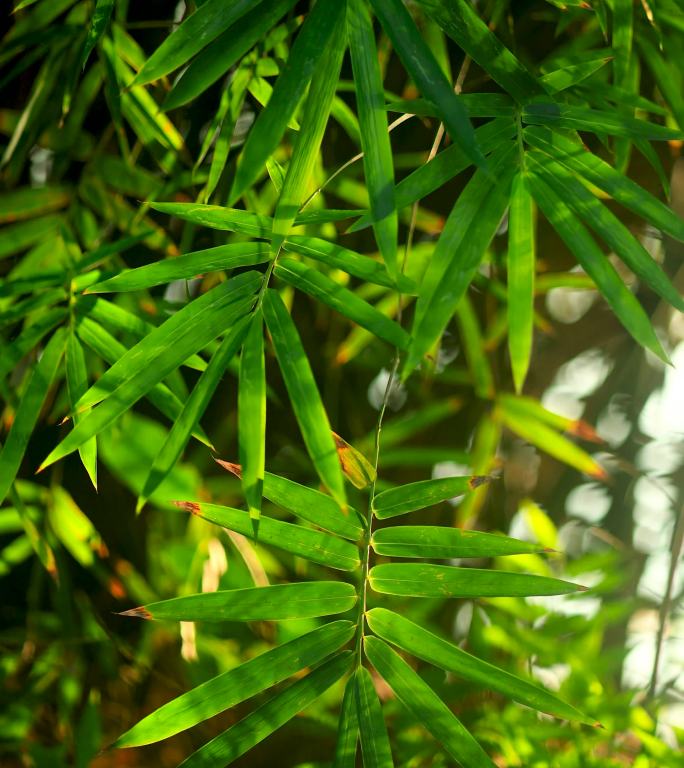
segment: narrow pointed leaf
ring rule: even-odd
[[[365,489],[375,482],[377,473],[374,467],[362,453],[347,442],[337,434],[333,432],[333,436],[337,450],[341,466],[345,475],[356,488],[361,489]]]
[[[291,511],[298,517],[326,530],[353,541],[357,541],[363,532],[360,516],[356,510],[348,507],[348,515],[344,515],[338,503],[330,496],[312,488],[307,487],[283,477],[265,471],[264,480],[263,495],[275,504]],[[216,459],[219,464],[239,477],[241,472],[241,466]]]
[[[558,195],[537,174],[530,174],[529,179],[530,187],[535,200],[546,217],[592,279],[620,321],[637,342],[667,362],[668,359],[655,333],[648,317],[638,301],[626,287],[611,264],[586,229]]]
[[[579,64],[570,65],[553,71],[546,74],[540,78],[540,82],[547,92],[555,94],[578,84],[593,74],[611,61],[611,57],[602,57],[583,62]]]
[[[475,8],[466,0],[417,0],[418,6],[437,22],[442,29],[476,62],[510,95],[519,102],[545,93],[536,80],[521,62],[507,49],[490,29]]]
[[[455,315],[457,320],[460,337],[462,342],[468,367],[476,396],[486,400],[491,399],[495,393],[493,372],[486,351],[485,344],[479,321],[472,303],[468,295],[464,294],[457,306]]]
[[[271,217],[243,210],[213,205],[207,205],[192,203],[176,203],[152,202],[148,205],[154,210],[207,227],[220,230],[238,232],[252,237],[270,239],[272,228],[272,221]]]
[[[364,637],[364,648],[366,656],[402,703],[411,713],[434,737],[441,746],[464,768],[494,768],[494,764],[469,732],[427,683],[394,651],[382,641],[372,636]]]
[[[339,77],[342,60],[346,46],[346,32],[344,26],[344,12],[331,21],[335,25],[324,54],[313,77],[302,115],[302,125],[297,137],[273,218],[274,251],[278,248],[287,234],[300,208],[306,197],[312,172],[319,155],[319,151],[328,120]],[[339,4],[345,6],[344,0]]]
[[[66,377],[70,406],[73,410],[78,400],[88,389],[87,369],[83,349],[73,329],[70,330],[66,345]],[[79,452],[82,462],[95,489],[97,489],[97,451],[96,440],[94,436],[80,447]],[[78,423],[83,416],[74,414],[74,423]]]
[[[371,541],[371,545],[377,554],[394,557],[427,558],[439,559],[473,557],[477,558],[538,552],[544,550],[539,545],[510,538],[505,536],[455,528],[436,526],[420,526],[403,525],[383,528],[374,532]]]
[[[509,350],[514,383],[517,393],[522,390],[529,366],[532,348],[533,333],[535,262],[535,234],[534,205],[524,175],[521,171],[515,178],[513,183],[509,213],[508,268],[508,300]]]
[[[416,563],[397,564],[390,563],[374,566],[369,573],[369,582],[374,591],[388,594],[404,596],[465,598],[488,597],[515,597],[541,595],[558,595],[581,591],[585,589],[573,583],[547,577],[491,570]]]
[[[263,312],[294,412],[310,457],[321,479],[337,502],[346,510],[346,499],[343,476],[327,415],[320,398],[310,365],[295,326],[279,294],[274,289],[268,289],[264,295]]]
[[[403,328],[352,292],[317,270],[310,268],[295,260],[280,257],[275,269],[276,275],[288,283],[305,292],[339,312],[361,327],[365,328],[379,338],[402,350],[408,348],[409,336]]]
[[[84,44],[80,59],[80,69],[84,69],[90,54],[105,31],[111,17],[112,11],[114,7],[114,0],[97,0],[97,2]]]
[[[240,461],[242,465],[241,481],[244,495],[247,502],[250,516],[254,521],[260,518],[265,461],[266,420],[266,388],[263,331],[263,317],[261,311],[257,311],[252,320],[243,345],[240,361],[238,396],[238,428]]]
[[[267,737],[313,703],[349,670],[352,658],[351,652],[343,652],[324,664],[276,695],[249,715],[209,742],[181,763],[179,768],[215,768],[229,764]]]
[[[245,511],[212,504],[192,502],[177,502],[177,505],[202,518],[243,535],[262,544],[272,546],[299,556],[305,559],[340,570],[351,571],[356,569],[360,564],[358,548],[354,544],[326,533],[264,516],[260,516],[258,526],[254,526],[250,515]]]
[[[401,0],[370,0],[375,13],[404,66],[415,82],[422,95],[437,106],[439,115],[454,143],[460,146],[475,165],[483,166],[487,163],[478,144],[466,110],[459,99],[428,46],[421,36],[408,11]]]
[[[363,155],[364,174],[368,191],[376,241],[388,271],[393,278],[398,274],[397,255],[398,218],[394,195],[394,174],[392,152],[388,130],[387,115],[384,106],[384,92],[372,22],[365,0],[348,0],[347,24]]]
[[[64,319],[67,313],[66,308],[58,307],[47,312],[23,329],[20,334],[10,342],[3,346],[0,362],[0,383],[14,369],[24,356],[34,349],[45,335]]]
[[[95,284],[87,289],[87,293],[125,292],[144,289],[182,279],[191,279],[210,272],[232,269],[245,266],[251,266],[269,261],[270,249],[267,244],[258,242],[245,242],[228,244],[190,253],[170,259],[166,259],[135,269],[123,270],[113,277]]]
[[[183,406],[182,410],[175,420],[172,428],[151,467],[137,506],[139,511],[146,501],[168,475],[180,457],[202,415],[206,409],[229,363],[234,357],[242,343],[249,321],[247,317],[237,322],[223,340]]]
[[[337,733],[337,739],[333,764],[333,768],[355,768],[357,748],[359,737],[359,728],[356,701],[356,694],[355,690],[356,682],[355,677],[350,677],[346,683],[341,708]]]
[[[376,495],[373,501],[373,509],[375,516],[379,519],[386,519],[428,507],[469,492],[488,481],[488,477],[470,476],[456,476],[416,482],[404,485],[384,491]]]
[[[389,738],[386,727],[381,706],[370,674],[365,667],[359,667],[355,674],[355,686],[357,715],[364,768],[392,768],[393,764]]]
[[[588,422],[578,419],[572,419],[555,413],[543,407],[539,401],[531,397],[516,396],[504,393],[500,393],[497,397],[498,401],[506,411],[518,412],[527,417],[544,423],[560,431],[566,431],[583,439],[597,443],[603,442],[594,429]]]
[[[134,80],[135,85],[143,85],[166,75],[189,61],[192,56],[210,43],[242,16],[258,4],[258,0],[235,0],[227,6],[223,0],[207,0],[164,40],[162,44],[147,60]]]
[[[194,621],[271,621],[322,616],[345,612],[353,607],[357,600],[357,595],[353,586],[342,582],[318,581],[219,591],[185,596],[157,602],[127,611],[123,615],[155,620]]]
[[[400,615],[382,608],[374,608],[366,614],[369,627],[378,636],[407,652],[461,678],[471,681],[488,689],[496,691],[534,709],[565,719],[591,724],[595,722],[550,692],[533,683],[508,672],[476,657]]]
[[[66,344],[65,330],[60,328],[53,335],[47,344],[39,361],[31,373],[17,409],[8,435],[0,453],[0,504],[4,501],[14,481],[49,390],[55,378]]]
[[[228,709],[295,674],[306,667],[313,666],[342,647],[353,636],[354,626],[349,621],[335,621],[291,641],[263,653],[173,699],[142,720],[124,734],[113,744],[114,748],[133,747],[153,743],[169,737]]]
[[[241,155],[230,195],[230,201],[237,200],[258,177],[268,159],[278,145],[290,119],[294,113],[316,68],[319,64],[338,19],[344,14],[345,4],[336,0],[319,0],[310,12],[299,31],[292,47],[286,64],[276,82],[267,105],[259,115],[250,132]]]

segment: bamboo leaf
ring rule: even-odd
[[[97,0],[97,2],[80,57],[80,70],[84,69],[90,54],[105,31],[109,23],[114,5],[114,0]]]
[[[227,231],[234,231],[253,237],[266,239],[271,237],[272,221],[271,217],[242,210],[213,205],[204,205],[193,203],[174,203],[152,202],[148,205],[154,210],[210,228]]]
[[[66,343],[65,329],[60,328],[53,335],[47,344],[39,361],[31,373],[17,409],[5,443],[0,452],[0,504],[4,501],[15,479],[49,390],[56,376]]]
[[[486,352],[484,341],[478,320],[469,296],[465,293],[456,308],[456,317],[463,346],[475,393],[479,397],[483,399],[491,399],[494,395],[494,382],[492,370]]]
[[[399,325],[359,297],[353,292],[336,283],[330,278],[320,272],[292,259],[280,257],[275,269],[276,275],[288,283],[312,296],[345,316],[358,325],[367,329],[377,337],[400,349],[406,349],[409,342],[409,336]]]
[[[357,715],[364,768],[392,768],[393,764],[390,744],[380,702],[376,693],[370,673],[365,667],[359,667],[355,674],[355,686]]]
[[[69,332],[66,344],[66,377],[70,406],[74,410],[77,402],[88,389],[88,379],[84,351],[73,328]],[[97,451],[96,440],[94,436],[80,447],[79,452],[83,465],[86,470],[95,489],[97,490]],[[74,414],[74,423],[78,423],[83,415]]]
[[[497,399],[507,411],[518,412],[530,418],[540,421],[558,430],[569,432],[585,440],[599,443],[603,442],[591,425],[583,420],[567,418],[544,408],[539,401],[531,397],[516,396],[500,392]]]
[[[383,491],[375,496],[373,502],[374,515],[379,519],[384,519],[404,514],[431,506],[471,491],[489,480],[487,477],[471,476],[459,476],[442,478],[416,482]]]
[[[394,651],[378,638],[370,636],[364,638],[364,648],[366,656],[394,692],[397,697],[411,713],[437,740],[454,759],[465,768],[494,768],[494,764],[470,733],[437,695],[407,663]]]
[[[318,66],[339,18],[344,14],[345,4],[336,0],[320,0],[313,7],[299,31],[291,50],[286,65],[274,86],[272,96],[251,129],[240,158],[228,202],[236,201],[255,180],[279,143],[289,121],[293,115],[315,70]]]
[[[371,0],[372,7],[403,64],[424,97],[435,104],[439,111],[439,115],[454,143],[460,146],[475,165],[484,167],[487,163],[478,144],[466,110],[447,79],[431,51],[420,35],[410,15],[401,0]]]
[[[268,289],[264,295],[263,312],[291,403],[309,454],[321,479],[340,506],[346,511],[346,498],[342,473],[327,415],[320,398],[313,374],[296,329],[279,294],[274,289]]]
[[[189,728],[219,713],[231,708],[266,689],[290,677],[306,667],[311,667],[338,650],[353,637],[354,627],[349,621],[336,621],[325,625],[313,631],[263,653],[173,699],[142,720],[125,733],[113,744],[113,748],[133,747],[157,742]]]
[[[331,615],[352,609],[358,599],[354,586],[342,582],[318,581],[219,591],[185,596],[157,602],[127,611],[120,614],[151,620],[194,621],[275,621]]]
[[[178,506],[191,513],[218,525],[241,534],[262,544],[275,547],[328,567],[346,571],[355,570],[360,564],[358,549],[354,544],[322,532],[263,516],[258,517],[258,528],[254,523],[253,517],[246,512],[228,507],[205,503],[189,502],[175,502]]]
[[[522,390],[529,367],[533,340],[535,263],[535,228],[533,200],[526,183],[524,173],[520,172],[513,181],[509,214],[508,269],[508,297],[509,351],[514,382],[517,393]]]
[[[259,0],[235,0],[228,6],[221,0],[207,0],[164,40],[162,44],[146,61],[133,82],[135,86],[143,85],[164,76],[188,62],[193,55],[200,51],[257,4]]]
[[[252,320],[243,345],[240,361],[238,396],[238,420],[239,454],[242,467],[241,481],[244,495],[248,505],[250,519],[257,522],[260,518],[265,462],[266,415],[266,388],[263,331],[263,317],[261,311],[257,311]]]
[[[364,174],[369,197],[375,237],[389,274],[393,277],[398,275],[397,256],[398,217],[394,196],[394,174],[392,153],[384,104],[384,91],[370,14],[364,0],[348,0],[347,24],[363,155]]]
[[[213,739],[181,763],[180,768],[215,768],[219,765],[227,765],[249,750],[314,702],[349,670],[351,663],[351,652],[342,652],[306,676],[279,693],[220,735]]]
[[[559,235],[573,253],[583,268],[589,274],[620,321],[637,342],[667,362],[668,358],[661,345],[646,314],[638,301],[626,287],[606,257],[591,236],[559,196],[537,174],[530,174],[529,179],[530,187],[536,202]]]
[[[374,467],[361,452],[348,443],[341,437],[337,434],[333,432],[333,436],[341,466],[345,475],[356,488],[361,489],[365,489],[375,482],[377,473]]]
[[[565,719],[590,724],[595,723],[573,707],[539,686],[506,671],[476,657],[400,615],[382,608],[374,608],[366,614],[368,625],[374,633],[388,642],[415,656],[457,676],[498,692],[534,709]]]
[[[333,768],[355,768],[356,762],[357,745],[359,738],[359,728],[355,693],[356,682],[355,677],[350,677],[346,683],[341,708],[337,733],[337,739],[333,764]]]
[[[270,249],[267,244],[258,242],[243,242],[229,244],[190,253],[170,259],[166,259],[133,269],[124,270],[112,277],[97,283],[87,289],[86,293],[126,292],[148,288],[182,279],[190,279],[213,271],[234,269],[239,267],[256,265],[268,261],[270,257]]]
[[[439,559],[474,557],[480,558],[525,553],[534,553],[544,549],[536,544],[510,538],[505,536],[455,528],[436,526],[420,526],[402,525],[382,528],[374,532],[371,541],[371,545],[377,554],[394,557],[428,558]]]
[[[600,69],[613,59],[613,57],[601,57],[560,68],[542,76],[540,82],[547,92],[554,94],[577,85]]]
[[[380,593],[404,596],[465,598],[488,597],[517,597],[539,595],[560,595],[581,591],[587,589],[572,583],[552,578],[532,575],[472,568],[466,568],[418,563],[395,564],[389,563],[375,566],[369,571],[369,582],[373,590]]]
[[[11,192],[0,195],[0,224],[10,224],[21,220],[38,217],[62,208],[69,204],[71,197],[71,192],[67,187],[48,186],[35,188],[27,187],[15,189]]]
[[[137,505],[137,512],[141,510],[145,503],[168,475],[181,455],[201,417],[209,403],[228,365],[237,352],[244,338],[250,318],[246,317],[242,320],[237,322],[223,340],[183,406],[150,469]]]

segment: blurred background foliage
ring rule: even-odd
[[[97,3],[105,22],[82,69],[95,3],[75,0],[23,0],[3,9],[4,34],[0,51],[0,276],[0,385],[3,444],[30,391],[33,418],[16,478],[6,460],[0,482],[6,500],[0,511],[0,680],[0,766],[171,766],[241,716],[241,706],[156,746],[117,752],[99,751],[142,716],[191,686],[309,628],[305,621],[205,626],[136,623],[115,614],[131,606],[183,594],[315,576],[310,565],[178,513],[171,500],[194,498],[241,506],[240,481],[215,464],[209,447],[195,439],[137,517],[135,504],[178,408],[199,377],[190,366],[168,378],[164,396],[128,411],[97,437],[97,467],[85,449],[33,476],[44,458],[70,428],[60,422],[73,405],[64,364],[50,358],[48,337],[59,326],[69,332],[83,288],[118,270],[224,243],[225,234],[153,212],[145,200],[226,202],[231,174],[224,171],[270,93],[307,3],[294,4],[285,20],[260,41],[241,90],[227,88],[224,71],[209,88],[161,112],[169,81],[147,88],[129,83],[194,2]],[[600,441],[580,443],[588,452],[573,455],[565,442],[554,446],[514,398],[506,341],[505,220],[425,376],[394,386],[384,427],[378,486],[455,474],[491,474],[499,479],[462,500],[420,514],[423,521],[502,531],[558,551],[547,558],[524,554],[497,560],[500,569],[563,575],[591,587],[583,596],[409,602],[401,609],[416,622],[426,619],[480,657],[537,679],[602,723],[604,730],[563,724],[430,668],[422,673],[501,766],[635,766],[639,768],[683,765],[684,657],[681,572],[684,402],[684,324],[681,316],[611,258],[650,316],[673,368],[631,340],[553,230],[539,219],[534,345],[524,393],[563,418],[551,426]],[[651,109],[671,128],[684,128],[681,56],[684,28],[680,4],[594,0],[590,3],[490,0],[478,3],[478,13],[519,58],[541,74],[600,58],[617,61],[622,106],[609,102],[607,68],[598,67],[580,86],[607,109]],[[375,425],[392,361],[392,349],[323,305],[286,287],[283,292],[303,339],[333,428],[371,457]],[[93,302],[86,308],[92,325],[77,334],[87,380],[92,380],[185,300],[217,282],[216,274]],[[361,162],[329,178],[361,149],[349,62],[345,60],[313,187],[328,182],[311,207],[368,209]],[[334,691],[236,763],[253,766],[326,765],[335,741]],[[677,140],[649,145],[616,140],[613,161],[640,185],[684,214],[684,169]],[[310,483],[311,469],[271,355],[267,467],[272,472]],[[410,228],[411,208],[400,211],[400,242],[414,238],[406,273],[419,277],[467,174],[461,174],[421,201]],[[237,462],[236,363],[231,363],[202,420],[217,457]],[[451,764],[378,683],[402,766],[438,766]],[[418,116],[391,130],[397,179],[426,161],[439,121]],[[412,8],[438,61],[459,66],[463,93],[491,90],[490,78],[441,33],[436,24]],[[617,206],[615,211],[682,291],[682,246]],[[290,149],[284,141],[268,164],[268,175],[244,194],[245,208],[272,214]],[[418,95],[381,30],[377,44],[389,99],[413,99]],[[386,314],[396,313],[397,295],[377,285],[360,284],[338,269],[332,274]],[[347,236],[346,247],[374,252],[369,229]],[[347,223],[310,224],[312,234],[334,239]],[[621,13],[630,15],[633,44],[619,42]]]

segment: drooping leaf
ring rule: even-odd
[[[358,549],[354,544],[326,533],[264,516],[259,517],[258,527],[253,524],[253,518],[246,512],[228,507],[200,502],[177,502],[177,505],[200,517],[223,527],[241,534],[262,544],[273,546],[317,563],[340,570],[351,571],[356,569],[360,564]]]
[[[469,732],[427,683],[403,661],[399,655],[378,638],[367,636],[364,640],[364,649],[367,657],[401,702],[425,728],[429,731],[454,759],[465,768],[494,768],[494,764]]]
[[[185,596],[153,603],[124,612],[120,615],[157,620],[188,621],[272,621],[330,615],[350,610],[358,600],[354,586],[342,582],[318,581],[219,591]]]
[[[572,583],[553,578],[525,574],[505,572],[483,569],[467,568],[417,563],[396,564],[388,563],[375,566],[369,571],[369,583],[374,591],[392,595],[426,597],[444,597],[461,598],[548,595],[560,595],[584,590],[584,588]]]
[[[443,639],[403,616],[383,608],[373,608],[366,615],[369,627],[378,636],[409,653],[459,677],[500,693],[537,710],[562,718],[590,724],[595,723],[573,707],[539,686],[516,676],[468,653],[454,644]]]
[[[416,482],[404,485],[384,491],[376,495],[373,500],[373,509],[375,516],[379,519],[384,519],[404,514],[431,506],[471,491],[488,481],[488,477],[468,476],[458,476]]]
[[[327,415],[322,403],[311,369],[296,328],[279,294],[274,289],[268,289],[264,295],[263,312],[294,412],[301,430],[308,452],[321,479],[340,506],[346,510],[346,497],[342,472]]]
[[[72,328],[67,338],[66,349],[66,378],[70,405],[73,410],[80,397],[88,390],[87,372],[84,351],[73,329]],[[95,489],[97,489],[97,451],[96,440],[94,436],[80,447],[79,452],[83,465],[86,470]],[[78,423],[83,415],[74,413],[74,423]]]
[[[105,31],[111,17],[112,11],[114,7],[114,0],[97,0],[97,2],[80,57],[80,68],[84,69],[90,54]]]
[[[348,679],[345,688],[341,708],[337,733],[337,739],[333,764],[333,768],[355,768],[357,748],[359,737],[359,728],[356,701],[356,681],[354,675]]]
[[[333,436],[337,450],[341,466],[345,475],[356,488],[362,489],[366,488],[375,482],[377,472],[374,467],[362,453],[347,442],[337,434],[333,432]]]
[[[112,746],[116,748],[133,747],[152,743],[165,739],[236,705],[297,673],[304,668],[313,666],[341,648],[353,635],[354,627],[350,621],[336,621],[325,625],[315,630],[263,653],[171,700],[146,717],[121,736]]]
[[[392,759],[391,748],[380,702],[376,693],[371,676],[367,669],[361,666],[357,669],[354,677],[355,681],[355,696],[360,739],[364,768],[392,768],[394,764]]]

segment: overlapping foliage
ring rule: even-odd
[[[583,591],[538,556],[550,547],[475,529],[504,428],[593,479],[606,479],[606,468],[564,433],[596,440],[589,425],[556,415],[523,392],[534,349],[535,296],[558,286],[595,286],[633,341],[665,361],[668,356],[615,257],[654,295],[682,311],[684,302],[666,273],[614,211],[613,202],[677,241],[684,241],[684,223],[667,205],[627,176],[631,153],[639,152],[666,178],[652,143],[684,139],[681,73],[665,53],[682,42],[681,7],[673,0],[645,10],[617,0],[548,5],[560,31],[579,24],[583,32],[539,62],[518,58],[507,3],[475,8],[466,0],[354,0],[197,2],[151,51],[138,46],[125,2],[22,2],[0,52],[4,87],[32,72],[30,94],[20,110],[4,110],[0,253],[6,266],[0,286],[0,321],[4,335],[0,377],[6,428],[0,460],[2,519],[16,536],[1,556],[6,569],[32,555],[57,578],[63,546],[97,575],[103,545],[97,530],[54,479],[48,489],[17,478],[40,423],[68,422],[33,469],[47,470],[76,452],[95,487],[99,461],[121,474],[111,432],[129,419],[125,440],[139,440],[147,402],[170,428],[154,442],[154,453],[125,480],[138,496],[137,508],[168,503],[179,461],[192,440],[216,452],[217,439],[204,415],[228,371],[237,377],[238,464],[219,462],[240,478],[245,509],[175,494],[180,509],[304,566],[308,579],[288,578],[274,585],[252,576],[252,585],[197,593],[190,578],[186,594],[159,600],[149,588],[125,584],[145,605],[124,613],[158,622],[298,622],[303,630],[166,703],[123,734],[113,747],[133,747],[160,741],[266,692],[244,716],[182,761],[182,766],[227,765],[332,690],[340,707],[333,764],[379,766],[412,764],[414,746],[399,739],[400,729],[418,726],[436,740],[423,758],[480,767],[494,765],[497,737],[483,732],[486,749],[459,718],[431,667],[562,720],[593,726],[598,717],[578,695],[570,703],[529,679],[463,650],[429,621],[433,607],[455,600],[489,599],[505,613],[506,599]],[[450,381],[439,353],[455,319],[467,362],[464,385],[475,401],[486,404],[466,462],[471,474],[392,485],[382,474],[382,421],[397,388]],[[363,445],[326,411],[297,310],[306,298],[338,315],[335,365],[345,365],[369,348],[389,369],[376,432]],[[272,413],[288,407],[308,457],[307,486],[266,470]],[[422,120],[438,131],[431,152],[398,171],[392,147],[393,128]],[[387,423],[387,446],[452,413],[459,405],[448,399]],[[535,234],[545,221],[583,270],[546,274]],[[353,167],[364,183],[328,167],[325,142],[333,128],[359,149]],[[464,494],[453,526],[405,523],[400,518]],[[443,223],[420,202],[455,183],[458,191]],[[215,111],[194,153],[192,110],[209,98]],[[472,302],[477,289],[497,303],[494,327],[484,329]],[[506,339],[510,366],[495,375],[488,352]],[[380,678],[409,715],[382,712]],[[383,72],[391,50],[401,74],[388,86]],[[514,555],[528,555],[533,574],[505,564]],[[425,598],[426,607],[405,615],[412,598]],[[276,380],[290,402],[277,402]],[[37,502],[47,494],[48,516]]]

